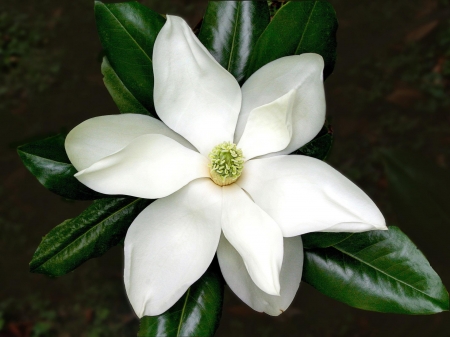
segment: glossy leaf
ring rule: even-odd
[[[198,336],[200,337],[213,336],[218,327],[221,315],[223,298],[223,286],[224,282],[219,270],[213,270],[210,268],[197,282],[193,284],[175,305],[170,309],[159,316],[145,317],[141,318],[140,329],[138,335],[140,337],[171,336],[169,337],[188,336]]]
[[[328,248],[305,250],[305,257],[303,275],[303,280],[325,294],[335,299],[357,308],[381,312],[409,314],[430,314],[449,309],[449,300],[448,293],[439,277],[429,264],[425,257],[401,230],[396,227],[389,227],[389,231],[372,231],[353,234],[347,239]]]
[[[101,198],[103,195],[90,189],[78,181],[74,176],[77,172],[67,156],[65,150],[64,145],[65,137],[61,135],[46,138],[46,139],[33,142],[18,147],[18,153],[25,166],[38,180],[42,185],[51,191],[65,198],[77,200],[89,200]]]
[[[450,170],[439,167],[421,154],[399,150],[381,151],[387,177],[390,200],[397,219],[400,224],[408,225],[408,232],[413,238],[423,240],[430,250],[430,255],[439,256],[448,252],[447,245],[447,237],[436,234],[442,231],[447,231],[450,217],[450,200],[448,191],[450,187]]]
[[[136,217],[152,200],[125,197],[123,198],[108,198],[97,200],[76,218],[65,221],[53,229],[43,238],[30,263],[30,271],[56,277],[70,272],[89,259],[103,255],[108,250],[121,242],[128,228]]]
[[[354,233],[343,233],[311,232],[313,233],[308,233],[302,236],[303,245],[305,249],[323,248],[327,248],[331,246],[335,245],[349,238]]]
[[[248,76],[266,64],[274,60],[285,56],[294,55],[298,55],[304,53],[316,53],[321,55],[325,60],[324,78],[328,77],[333,71],[336,59],[336,33],[338,25],[335,11],[330,3],[323,1],[290,1],[279,9],[268,26],[258,40],[251,58],[249,69]]]
[[[95,15],[99,37],[105,53],[112,67],[124,85],[141,104],[146,110],[154,112],[153,99],[153,88],[154,84],[152,60],[153,48],[155,39],[165,22],[165,20],[162,16],[137,2],[130,2],[111,4],[105,4],[97,1],[95,4]]]
[[[155,116],[142,106],[142,105],[123,83],[114,70],[105,56],[101,66],[101,70],[104,77],[103,80],[106,87],[121,113],[134,113]]]
[[[311,141],[296,151],[291,154],[304,155],[309,156],[317,159],[324,160],[328,157],[330,151],[333,143],[333,136],[331,128],[328,128],[324,126],[317,136]]]
[[[269,7],[266,1],[210,1],[207,8],[198,37],[203,44],[221,65],[231,73],[241,85],[245,81],[250,55],[255,45],[257,40],[270,21]]]

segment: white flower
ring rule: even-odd
[[[128,230],[125,241],[125,286],[130,302],[139,317],[157,315],[169,309],[207,269],[217,251],[220,267],[227,283],[240,298],[255,310],[278,316],[292,302],[301,280],[303,253],[300,235],[314,231],[337,232],[357,232],[386,228],[383,216],[369,197],[350,181],[324,162],[305,156],[287,155],[313,139],[324,124],[325,104],[322,74],[324,60],[317,54],[284,57],[268,64],[251,76],[241,89],[231,74],[217,63],[180,17],[168,16],[166,23],[156,39],[153,56],[154,76],[154,100],[157,113],[163,122],[147,116],[134,114],[103,116],[90,119],[74,128],[67,137],[65,146],[70,160],[79,172],[76,176],[83,184],[101,193],[125,195],[158,200],[149,205],[134,221]]]

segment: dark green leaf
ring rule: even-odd
[[[279,9],[268,26],[257,41],[254,51],[251,57],[248,76],[266,64],[279,58],[291,55],[297,55],[305,53],[316,53],[321,55],[325,60],[324,79],[332,73],[336,59],[336,33],[338,25],[335,12],[331,4],[323,1],[291,1]]]
[[[302,236],[303,245],[305,249],[323,248],[327,248],[337,244],[349,238],[354,233],[338,233],[316,232],[306,234]]]
[[[123,83],[109,63],[108,59],[104,56],[101,68],[101,70],[104,77],[103,80],[106,87],[120,111],[122,113],[134,113],[148,115],[152,115],[149,111],[142,106],[142,105]]]
[[[409,225],[411,238],[426,240],[427,246],[433,250],[429,251],[436,256],[447,253],[447,238],[437,235],[440,231],[448,229],[450,214],[450,200],[449,196],[450,182],[450,171],[439,167],[419,153],[415,153],[398,150],[392,151],[384,150],[382,154],[390,195],[390,201],[400,224]]]
[[[223,297],[223,279],[219,271],[215,271],[210,268],[197,282],[193,284],[175,305],[170,309],[159,316],[143,317],[140,324],[139,337],[147,337],[166,336],[170,337],[187,336],[205,337],[209,336],[213,336],[217,328],[221,317]]]
[[[112,247],[120,243],[128,228],[135,218],[152,201],[138,198],[124,197],[126,198],[104,198],[96,201],[76,218],[65,221],[53,229],[43,238],[30,263],[30,271],[56,277],[70,272],[89,259],[100,256]]]
[[[78,181],[74,176],[77,171],[70,162],[66,154],[64,146],[65,137],[61,135],[57,135],[43,140],[37,141],[20,146],[17,151],[26,168],[35,176],[42,185],[51,191],[65,198],[77,200],[89,200],[101,198],[103,195],[90,189]]]
[[[333,143],[333,139],[332,130],[324,126],[317,136],[311,141],[299,149],[292,153],[293,154],[310,156],[321,160],[325,160],[327,158],[330,151]]]
[[[155,39],[165,22],[165,19],[157,13],[142,5],[137,2],[129,2],[113,4],[104,4],[97,1],[95,4],[95,13],[97,26],[100,39],[106,55],[112,67],[123,84],[142,105],[146,109],[151,112],[154,112],[153,99],[153,88],[154,84],[152,60],[153,48]]]
[[[207,8],[199,34],[199,39],[221,65],[231,73],[241,85],[245,80],[250,56],[257,40],[270,21],[270,15],[268,6],[266,1],[210,1]]]
[[[389,227],[389,231],[372,231],[354,234],[347,239],[325,249],[319,249],[305,250],[305,257],[303,275],[303,280],[325,294],[354,307],[373,311],[408,314],[430,314],[449,309],[449,299],[448,294],[440,278],[431,267],[425,257],[409,239],[406,235],[396,227]]]

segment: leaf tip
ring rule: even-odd
[[[16,150],[19,157],[20,157],[22,161],[25,159],[23,158],[25,155],[24,151],[21,150],[23,149],[21,149],[23,145],[22,145],[18,147],[17,148]]]
[[[29,264],[29,271],[32,273],[36,273],[36,269],[37,269],[33,260],[31,260]]]
[[[39,268],[41,264],[40,261],[39,257],[37,255],[37,251],[39,250],[39,246],[37,250],[34,254],[30,262],[29,263],[29,271],[32,273],[39,273]],[[44,236],[43,240],[45,238]]]
[[[101,7],[103,7],[106,5],[101,1],[96,0],[95,2],[94,0],[94,12]]]

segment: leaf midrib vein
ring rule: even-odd
[[[346,251],[335,246],[331,246],[334,248],[344,254],[349,256],[366,265],[374,269],[380,273],[399,282],[400,283],[420,293],[433,300],[433,301],[437,301],[439,300],[426,293],[399,279],[385,272],[371,264],[352,254]]]
[[[126,28],[119,20],[109,8],[105,5],[104,5],[105,7],[111,15],[123,29],[133,42],[135,43],[139,50],[141,50],[143,54],[147,57],[150,62],[152,63],[152,60],[148,54],[142,48],[137,42],[134,38],[128,31]]]
[[[240,12],[241,8],[241,3],[239,2],[237,2],[237,9],[235,17],[236,24],[235,22],[235,28],[233,34],[232,44],[231,48],[229,61],[228,63],[227,70],[230,71],[231,64],[233,59],[233,55],[235,47],[236,36],[237,34],[237,30],[239,19]]]
[[[184,316],[186,308],[190,293],[191,287],[189,287],[187,291],[186,296],[181,313],[180,318],[180,320],[177,331],[177,335],[175,336],[180,336],[180,333]]]
[[[308,21],[307,21],[300,40],[295,52],[295,54],[298,54],[299,49],[302,44],[303,38],[304,40],[305,32],[307,31],[308,27],[309,24],[313,13],[315,9],[316,5],[318,1],[315,1],[313,6],[308,17]]]
[[[37,267],[34,269],[37,269],[41,267],[52,259],[56,257],[69,247],[75,243],[88,233],[102,224],[110,218],[133,204],[141,200],[141,198],[136,198],[138,199],[134,200],[116,211],[107,216],[107,217],[96,224],[95,224],[85,232],[83,233],[70,243],[67,245],[61,248],[56,254],[52,256],[47,259]]]
[[[25,152],[19,149],[17,150],[27,156],[33,156],[39,158],[43,160],[50,161],[54,163],[66,165],[73,166],[73,164],[56,160],[40,156],[41,155],[37,155],[30,152]]]

